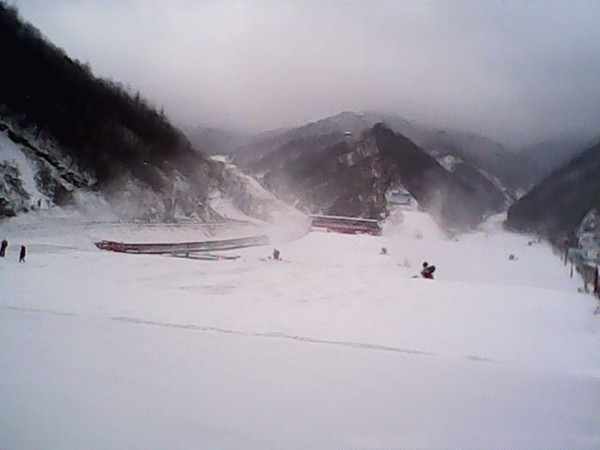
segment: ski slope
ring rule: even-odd
[[[205,262],[158,256],[117,254],[95,250],[91,241],[99,237],[139,236],[161,242],[209,233],[190,227],[150,227],[71,223],[68,218],[27,222],[22,218],[0,224],[0,237],[10,239],[9,257],[0,261],[0,449],[277,449],[409,448],[414,449],[596,449],[600,447],[600,315],[593,315],[598,301],[577,291],[580,285],[545,244],[528,245],[528,237],[503,232],[500,217],[493,218],[477,232],[448,239],[424,213],[406,211],[386,223],[382,237],[311,233],[297,240],[276,243],[284,262],[269,260],[270,247],[228,252],[242,257],[234,261]],[[414,278],[424,260],[438,267],[433,281]],[[19,244],[29,245],[28,263],[16,263]],[[390,255],[378,254],[385,245]]]

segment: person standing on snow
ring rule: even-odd
[[[24,263],[25,263],[26,252],[26,248],[23,244],[21,247],[20,253],[19,262]]]
[[[421,276],[426,279],[434,279],[433,274],[435,270],[435,266],[431,265],[431,267],[427,262],[423,262],[423,268],[421,272]]]
[[[8,244],[7,240],[5,239],[1,242],[0,247],[0,257],[5,257],[6,251]]]

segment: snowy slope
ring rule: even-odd
[[[34,177],[37,171],[33,166],[32,162],[26,157],[21,148],[10,139],[5,131],[0,131],[0,216],[7,213],[12,214],[18,211],[27,210],[37,205],[39,200],[47,198],[40,191]]]
[[[94,182],[94,178],[87,171],[81,170],[65,152],[51,139],[34,136],[30,130],[24,130],[8,122],[0,121],[0,218],[13,216],[33,210],[47,210],[59,205],[69,204],[82,206],[87,197],[98,197],[98,194],[91,194],[88,189]]]
[[[241,169],[222,156],[212,156],[212,161],[221,167],[220,183],[217,190],[213,191],[209,199],[210,205],[222,215],[229,218],[247,220],[254,218],[269,221],[281,221],[284,217],[293,221],[305,216],[299,211],[280,200],[271,192],[267,190],[254,178],[243,173]]]
[[[528,237],[504,233],[499,216],[486,223],[481,231],[449,240],[425,214],[407,210],[387,224],[381,237],[311,233],[299,239],[278,244],[285,262],[266,259],[272,249],[265,247],[228,253],[242,256],[236,261],[202,262],[155,256],[125,255],[96,251],[89,242],[89,234],[104,235],[110,228],[105,224],[50,229],[35,222],[26,227],[0,224],[0,234],[15,244],[0,265],[0,397],[0,443],[3,449],[79,448],[178,449],[434,448],[595,449],[599,447],[600,316],[594,314],[596,299],[577,292],[578,282],[544,244],[527,245]],[[434,281],[413,278],[424,259],[438,267]],[[191,232],[181,228],[168,231],[155,227],[155,240],[164,241]],[[16,263],[16,244],[23,242],[31,246],[27,264]],[[388,256],[378,255],[382,245],[390,251]]]
[[[17,167],[21,175],[23,186],[28,194],[31,196],[32,204],[39,199],[45,197],[39,190],[34,178],[36,170],[29,159],[24,154],[19,146],[9,139],[5,132],[0,133],[0,162],[7,162]]]

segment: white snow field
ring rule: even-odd
[[[528,246],[528,237],[503,232],[499,216],[486,223],[480,231],[448,240],[422,212],[404,212],[404,223],[386,226],[382,237],[313,233],[293,241],[278,243],[284,262],[269,260],[270,246],[228,252],[242,257],[234,261],[199,261],[161,256],[131,255],[98,251],[92,244],[94,238],[131,238],[142,226],[79,225],[68,220],[19,218],[0,224],[0,238],[10,239],[9,256],[0,262],[0,448],[4,450],[53,449],[600,449],[600,318],[595,297],[577,292],[581,284],[544,243]],[[161,242],[207,237],[200,227],[155,227],[143,228],[143,238]],[[435,281],[413,278],[424,259],[437,266]],[[18,245],[28,244],[27,263],[17,263]],[[378,255],[384,245],[390,254]]]

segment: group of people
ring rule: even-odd
[[[0,244],[0,257],[4,258],[6,255],[6,251],[8,247],[8,242],[5,238]],[[19,257],[19,262],[24,263],[25,263],[26,253],[26,247],[23,245],[21,245]]]
[[[433,280],[434,276],[433,275],[436,269],[435,265],[431,265],[427,262],[423,262],[421,271],[420,276],[425,279],[429,279]],[[269,258],[273,260],[280,261],[282,260],[280,252],[278,249],[274,248],[272,254]],[[386,247],[382,247],[380,251],[380,255],[389,255],[388,251]]]

